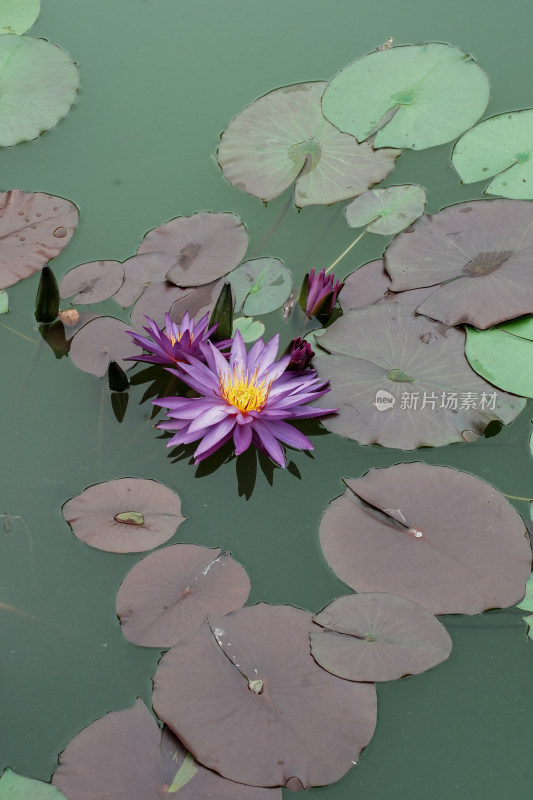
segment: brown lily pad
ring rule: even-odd
[[[109,713],[88,726],[72,739],[60,756],[59,766],[53,777],[53,783],[71,800],[88,800],[124,798],[131,800],[158,800],[179,791],[180,800],[205,800],[211,797],[220,800],[281,800],[281,791],[238,785],[225,779],[194,761],[174,735],[166,728],[161,732],[155,719],[140,698],[132,708]]]
[[[12,191],[0,193],[0,254],[0,289],[7,287],[37,272],[49,261],[59,254],[69,242],[78,223],[78,209],[73,203],[62,198],[43,193],[26,193],[14,188]]]
[[[276,197],[295,182],[295,202],[298,208],[314,204],[327,204],[355,197],[382,180],[393,168],[400,151],[389,149],[374,150],[368,142],[360,143],[352,136],[341,132],[323,117],[320,99],[328,83],[323,80],[285,86],[270,92],[249,105],[232,120],[222,136],[218,152],[218,161],[226,179],[236,187],[267,202]]]
[[[326,559],[337,576],[357,592],[391,592],[408,598],[435,614],[476,614],[487,609],[511,606],[522,598],[531,569],[531,550],[525,525],[521,517],[496,489],[473,475],[450,468],[417,463],[404,463],[385,469],[372,469],[361,479],[343,479],[348,488],[344,495],[332,501],[321,522],[320,541]]]
[[[158,716],[168,724],[199,762],[238,782],[262,786],[286,786],[302,788],[330,783],[342,777],[355,762],[373,734],[376,720],[376,697],[373,685],[343,681],[318,667],[309,651],[309,633],[315,629],[310,613],[288,606],[271,606],[261,603],[218,618],[209,617],[198,633],[180,642],[163,657],[154,678],[154,707]]]
[[[329,430],[364,444],[376,444],[408,450],[423,446],[439,446],[463,440],[461,432],[468,430],[481,435],[494,418],[505,424],[510,423],[525,406],[525,400],[495,388],[472,370],[464,354],[465,335],[462,330],[448,327],[411,312],[411,308],[392,302],[349,311],[317,338],[320,346],[330,354],[316,353],[313,362],[321,378],[331,382],[328,404],[339,409],[338,413],[324,418],[321,423]]]
[[[168,312],[175,303],[181,301],[188,305],[189,299],[194,293],[194,288],[182,289],[167,281],[155,284],[148,287],[134,305],[130,315],[131,324],[138,331],[142,331],[146,323],[146,315],[154,320],[159,327],[163,328],[165,324],[165,312]]]
[[[385,270],[383,259],[378,259],[361,266],[345,278],[343,288],[339,295],[339,302],[344,313],[351,309],[360,308],[376,303],[394,302],[413,307],[419,306],[428,296],[438,289],[439,285],[417,289],[395,292],[391,290],[392,281]]]
[[[436,214],[422,217],[407,231],[396,236],[387,249],[385,256],[385,266],[392,279],[392,291],[399,291],[445,283],[417,307],[417,312],[449,325],[470,324],[479,329],[485,329],[501,322],[533,312],[533,205],[527,201],[499,199],[467,202],[448,207]]]
[[[351,594],[336,599],[313,619],[324,631],[310,634],[312,655],[321,667],[342,678],[355,681],[389,681],[428,670],[448,658],[452,649],[452,641],[444,626],[426,609],[406,598],[394,594],[378,592],[365,592],[358,594]]]
[[[167,271],[167,280],[182,288],[203,285],[217,280],[235,268],[243,260],[248,244],[248,235],[243,223],[238,216],[228,212],[216,213],[201,211],[187,217],[178,217],[151,231],[145,236],[138,249],[139,254],[157,251],[173,255],[176,263]]]
[[[117,261],[95,261],[82,264],[68,271],[62,279],[59,288],[61,297],[66,298],[74,296],[71,302],[77,305],[95,303],[106,299],[115,294],[122,284],[124,279],[124,269],[122,263]]]
[[[124,282],[112,298],[122,307],[127,308],[136,302],[147,288],[155,284],[164,283],[166,274],[175,261],[174,256],[168,253],[152,252],[141,255],[135,255],[123,263],[124,275]]]
[[[152,553],[133,567],[124,580],[117,595],[116,611],[121,621],[122,630],[127,640],[142,646],[168,648],[199,629],[208,614],[223,615],[243,606],[249,595],[250,581],[244,568],[220,548],[213,549],[190,544],[177,544]]]
[[[154,548],[169,540],[174,534],[177,528],[186,518],[181,513],[181,502],[179,497],[165,486],[153,480],[132,478],[123,478],[93,485],[65,503],[62,509],[63,516],[79,539],[92,547],[112,552],[140,552]]]
[[[131,369],[135,363],[124,359],[140,354],[140,349],[132,340],[127,331],[127,323],[112,317],[100,316],[91,320],[81,327],[72,339],[70,350],[70,356],[77,367],[82,370],[100,377],[105,375],[111,361],[116,361],[125,370]]]

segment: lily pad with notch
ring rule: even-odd
[[[517,200],[500,199],[473,201],[450,206],[433,215],[425,215],[415,222],[412,229],[399,234],[389,245],[385,254],[385,266],[392,279],[392,291],[400,291],[444,283],[432,295],[417,307],[417,312],[449,325],[470,324],[480,329],[485,329],[501,322],[533,312],[533,203]]]
[[[253,342],[260,338],[265,333],[265,326],[261,321],[246,317],[240,317],[233,320],[233,326],[232,335],[234,336],[237,330],[240,332],[244,342],[247,343]]]
[[[284,786],[301,789],[337,780],[348,771],[372,736],[376,721],[376,694],[373,684],[353,683],[339,679],[319,667],[310,654],[308,633],[317,628],[308,612],[288,606],[271,606],[261,603],[217,618],[209,617],[198,633],[181,641],[163,656],[154,679],[154,709],[186,745],[199,762],[240,783],[263,786]]]
[[[55,126],[68,112],[76,98],[79,86],[79,72],[74,62],[65,50],[44,40],[12,34],[0,36],[0,68],[2,75],[2,105],[0,111],[0,146],[8,146],[37,138],[42,132]]]
[[[62,278],[59,289],[61,298],[73,297],[71,302],[76,305],[89,304],[102,301],[114,295],[120,288],[124,280],[124,268],[121,262],[115,261],[95,261],[79,265],[68,271]]]
[[[339,409],[337,414],[325,417],[321,422],[326,429],[364,444],[376,444],[408,450],[424,446],[438,446],[463,441],[462,432],[468,430],[481,435],[492,420],[499,420],[504,424],[511,422],[525,407],[525,400],[495,389],[472,370],[464,355],[465,334],[461,330],[448,327],[413,313],[411,308],[392,302],[349,311],[321,334],[317,342],[327,354],[317,351],[313,361],[320,377],[331,382],[328,404]]]
[[[374,189],[366,192],[353,200],[345,209],[345,214],[348,225],[353,228],[366,227],[367,232],[389,236],[405,229],[423,214],[426,201],[426,191],[418,185],[395,185],[384,189]]]
[[[465,354],[472,368],[481,376],[496,386],[509,392],[526,397],[533,397],[533,372],[531,368],[533,361],[533,315],[486,330],[480,331],[467,326]]]
[[[0,268],[0,288],[5,288],[37,272],[49,261],[59,254],[69,242],[78,223],[78,209],[73,203],[62,198],[43,193],[28,193],[14,189],[8,192],[0,193],[0,251],[1,255]]]
[[[312,655],[321,667],[342,678],[354,681],[389,681],[428,670],[448,658],[452,649],[452,641],[445,628],[434,615],[418,604],[398,595],[382,592],[363,592],[337,598],[313,619],[324,631],[310,634]]]
[[[347,276],[344,280],[342,291],[339,295],[339,302],[344,313],[352,309],[361,308],[376,303],[395,302],[414,308],[418,306],[431,294],[436,291],[439,285],[398,292],[391,292],[391,280],[384,267],[383,259],[379,259],[363,265]]]
[[[322,519],[320,530],[320,542],[325,558],[337,576],[357,592],[390,592],[408,598],[434,614],[476,614],[488,609],[512,606],[524,596],[525,585],[531,571],[531,550],[526,527],[521,517],[500,492],[477,477],[455,469],[416,462],[399,464],[385,469],[372,469],[359,479],[343,479],[348,488],[344,494],[331,502]]]
[[[175,262],[174,256],[168,253],[153,252],[134,256],[123,262],[124,281],[112,298],[123,308],[129,307],[139,299],[146,289],[155,284],[164,283],[167,272]]]
[[[0,34],[24,34],[36,21],[40,12],[40,0],[2,0],[0,7]]]
[[[181,800],[201,800],[211,797],[221,800],[281,800],[281,791],[238,785],[205,768],[197,763],[168,728],[160,730],[155,719],[140,698],[133,707],[108,713],[85,728],[71,740],[60,756],[58,768],[53,777],[53,784],[65,792],[70,800],[94,800],[98,798],[116,798],[128,796],[128,800],[157,800],[179,792]]]
[[[455,145],[452,156],[452,163],[464,184],[480,181],[496,176],[485,189],[484,193],[517,199],[533,199],[533,108],[507,113],[499,114],[483,121],[464,134]]]
[[[477,122],[487,106],[489,95],[489,82],[487,76],[470,56],[454,47],[436,42],[423,45],[398,46],[372,52],[343,68],[329,83],[322,100],[323,113],[332,124],[362,141],[377,132],[374,146],[422,149],[439,145],[454,139]]]
[[[278,196],[295,181],[294,198],[297,207],[319,204],[329,204],[354,197],[385,178],[394,167],[399,150],[375,151],[369,143],[360,144],[351,136],[341,132],[323,117],[320,99],[327,84],[324,80],[285,86],[270,92],[254,101],[236,116],[222,135],[217,155],[224,176],[233,186],[267,202]]]
[[[190,544],[176,544],[151,554],[135,565],[125,578],[117,594],[116,609],[125,637],[134,644],[149,647],[168,648],[199,629],[208,614],[224,615],[244,605],[250,592],[250,582],[245,569],[232,558],[230,554],[218,548],[213,549]]]
[[[111,361],[117,362],[124,371],[133,368],[133,362],[124,359],[140,354],[139,348],[132,340],[127,331],[126,323],[116,318],[105,316],[99,316],[85,323],[72,338],[70,349],[70,356],[75,365],[82,370],[100,377],[105,375]]]
[[[233,270],[242,260],[246,252],[249,237],[243,223],[237,215],[227,212],[217,213],[201,211],[189,216],[178,217],[147,233],[138,248],[138,254],[153,252],[164,252],[174,256],[175,262],[167,272],[167,280],[182,288],[198,286],[215,281]]]
[[[292,274],[279,259],[267,257],[247,260],[228,276],[235,298],[235,312],[241,312],[248,316],[267,314],[281,307],[290,295],[292,288]]]
[[[65,503],[62,508],[63,515],[78,539],[95,548],[112,552],[128,553],[149,550],[162,544],[171,538],[180,524],[186,519],[181,513],[181,501],[177,494],[158,482],[150,479],[123,478],[93,485]]]

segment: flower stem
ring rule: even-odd
[[[348,253],[361,239],[366,232],[366,228],[341,254],[325,271],[325,274],[329,273]]]
[[[508,498],[513,499],[529,502],[533,502],[533,497],[528,497],[516,496],[508,494],[502,492],[503,495]]]
[[[248,258],[250,259],[255,258],[262,250],[274,234],[283,220],[285,218],[294,202],[294,191],[291,191],[287,202],[280,214],[264,238]]]

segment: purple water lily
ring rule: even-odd
[[[205,342],[215,329],[216,325],[208,329],[209,314],[205,314],[197,323],[186,311],[179,326],[172,321],[169,314],[165,312],[165,329],[161,330],[152,318],[146,317],[148,326],[143,329],[149,334],[147,338],[135,332],[128,331],[134,342],[148,352],[139,356],[133,356],[124,360],[133,360],[165,365],[185,363],[191,356],[204,361],[204,357],[200,345]],[[220,342],[217,346],[228,344],[225,342]]]
[[[168,368],[201,395],[193,398],[169,397],[157,399],[151,402],[166,409],[169,420],[158,424],[157,428],[178,432],[167,442],[169,447],[201,440],[194,454],[196,464],[208,457],[233,436],[236,456],[242,453],[252,444],[269,455],[274,462],[284,468],[285,458],[282,443],[298,449],[312,450],[313,446],[309,439],[285,420],[289,420],[322,416],[337,410],[312,407],[305,405],[329,391],[327,383],[321,382],[314,370],[287,372],[290,354],[275,362],[279,343],[278,334],[265,345],[262,340],[258,340],[247,354],[241,334],[237,331],[231,347],[229,361],[209,342],[201,347],[207,364],[193,358],[180,366],[180,373]]]
[[[299,302],[301,306],[309,317],[324,315],[330,316],[333,311],[337,298],[338,294],[343,287],[344,283],[338,280],[335,283],[335,277],[333,274],[326,276],[326,271],[324,267],[317,275],[313,267],[305,277],[301,291]]]

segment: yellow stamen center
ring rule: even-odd
[[[170,341],[173,346],[182,339],[183,334],[180,330],[177,333],[177,340],[172,332],[166,332],[167,337]],[[186,331],[189,333],[190,343],[192,346],[193,342],[193,331]]]
[[[258,369],[251,375],[241,367],[240,371],[236,365],[231,373],[225,379],[220,373],[219,376],[221,397],[229,404],[233,406],[242,412],[259,411],[263,408],[268,398],[271,382],[268,384],[266,378],[258,383],[257,378]]]

